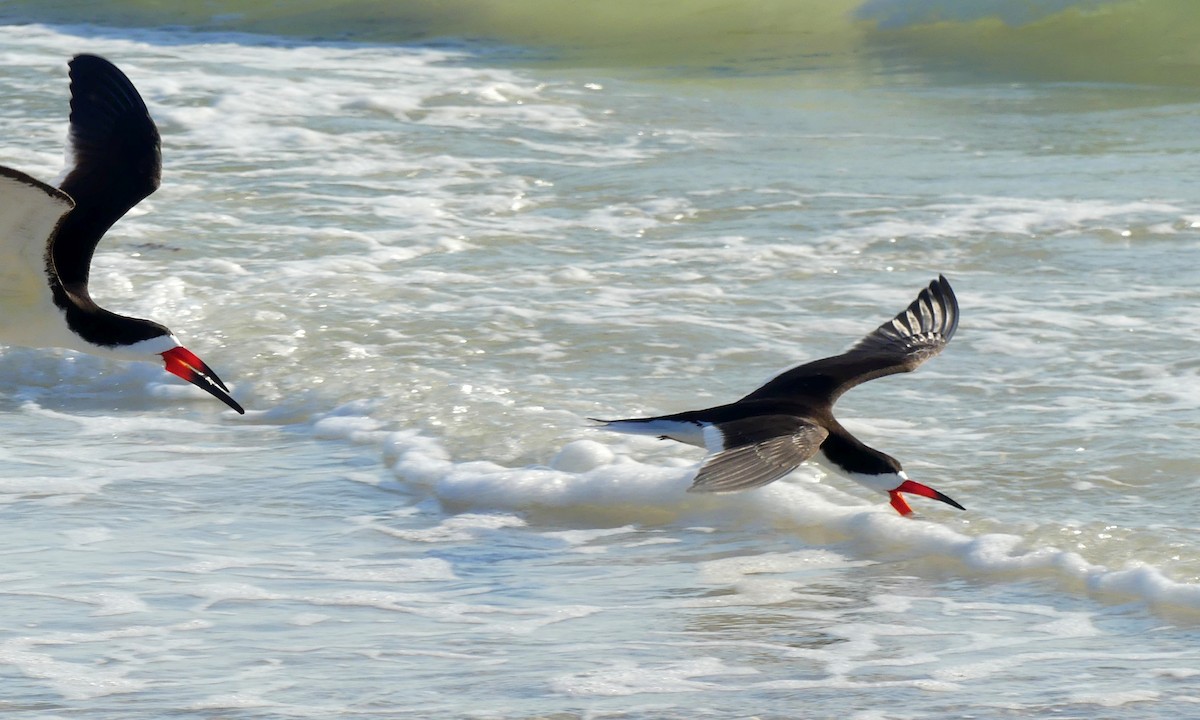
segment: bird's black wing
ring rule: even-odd
[[[828,434],[823,427],[798,417],[783,415],[771,416],[756,416],[712,426],[720,432],[720,446],[711,448],[716,451],[703,464],[688,492],[733,492],[762,486],[784,477],[815,454]]]
[[[877,377],[914,370],[928,359],[940,353],[952,338],[957,327],[959,313],[957,300],[945,276],[940,276],[923,289],[907,309],[869,334],[843,354],[811,362],[785,371],[745,397],[743,401],[787,397],[802,394],[831,403],[852,387]]]
[[[107,60],[93,55],[78,55],[69,63],[71,83],[70,124],[68,144],[68,167],[60,188],[74,200],[75,207],[64,220],[51,246],[51,253],[59,279],[67,290],[85,294],[91,260],[95,247],[108,229],[131,208],[158,188],[161,174],[160,136],[143,100],[125,74]]]

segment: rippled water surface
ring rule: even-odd
[[[66,60],[84,50],[112,58],[141,90],[163,134],[164,186],[107,237],[93,267],[93,294],[112,309],[165,322],[232,385],[244,418],[150,365],[122,365],[59,351],[12,348],[0,353],[0,512],[8,529],[0,543],[0,710],[22,717],[383,718],[1187,717],[1200,701],[1200,547],[1196,446],[1200,440],[1198,240],[1200,217],[1200,98],[1187,85],[1077,83],[924,73],[913,67],[874,74],[529,61],[465,44],[338,44],[213,32],[0,25],[1,162],[52,180],[60,171],[67,105]],[[939,272],[950,278],[963,307],[959,333],[945,353],[913,374],[868,383],[839,402],[846,426],[967,507],[966,513],[916,499],[917,519],[898,518],[882,497],[809,466],[761,491],[710,497],[685,494],[701,454],[697,448],[597,431],[586,418],[674,412],[737,399],[784,366],[839,351],[904,307]]]

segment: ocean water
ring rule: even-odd
[[[163,132],[164,186],[112,230],[93,263],[93,294],[111,309],[164,322],[228,382],[245,417],[156,368],[45,349],[0,351],[0,515],[0,715],[25,718],[915,718],[1176,718],[1200,712],[1200,367],[1195,346],[1200,327],[1200,152],[1192,3],[779,2],[573,5],[541,2],[11,2],[0,6],[0,162],[51,180],[60,173],[67,112],[66,60],[80,51],[104,55],[126,70]],[[882,497],[811,466],[759,491],[710,497],[685,494],[702,453],[694,447],[595,430],[586,418],[674,412],[737,399],[789,364],[839,352],[905,306],[939,272],[954,284],[963,314],[955,341],[916,373],[868,382],[839,401],[844,424],[969,510],[914,499],[917,517],[899,518]]]

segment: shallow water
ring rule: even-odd
[[[94,295],[110,308],[163,321],[224,377],[249,412],[242,418],[155,368],[19,347],[0,353],[0,428],[5,433],[0,645],[1,709],[31,717],[505,717],[1180,717],[1195,709],[1200,601],[1195,448],[1200,430],[1200,383],[1193,351],[1200,157],[1193,133],[1200,100],[1187,85],[1064,83],[940,72],[937,63],[886,73],[765,72],[521,58],[519,50],[463,44],[333,44],[280,36],[37,25],[0,27],[0,120],[9,130],[0,161],[50,179],[59,174],[67,104],[66,59],[83,50],[112,58],[140,88],[164,135],[164,185],[107,238],[93,268]],[[901,309],[940,271],[954,284],[964,314],[954,343],[917,373],[863,385],[838,404],[848,427],[969,508],[966,513],[917,499],[918,520],[899,518],[880,497],[811,467],[760,491],[708,498],[684,494],[701,454],[695,448],[595,431],[585,418],[679,411],[734,399],[791,363],[839,351]]]

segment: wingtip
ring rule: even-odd
[[[930,284],[930,288],[938,290],[947,297],[951,299],[955,298],[954,292],[952,287],[945,275],[939,273],[938,278]]]
[[[959,306],[955,292],[944,274],[939,273],[938,278],[930,283],[928,290],[932,300],[936,300],[943,309],[943,323],[942,332],[948,341],[956,333],[959,317]]]
[[[68,62],[68,66],[73,66],[79,63],[97,62],[97,61],[108,64],[112,63],[101,56],[89,53],[80,53],[73,56]]]
[[[124,77],[124,73],[111,61],[101,56],[87,53],[74,55],[67,63],[69,77],[73,80],[77,80],[80,74],[89,73],[117,73]]]
[[[712,482],[707,482],[702,478],[698,478],[686,489],[686,493],[711,495],[724,494],[732,494],[744,490],[750,489],[761,486],[761,484],[750,484],[743,486],[735,483],[727,485],[720,481]]]

